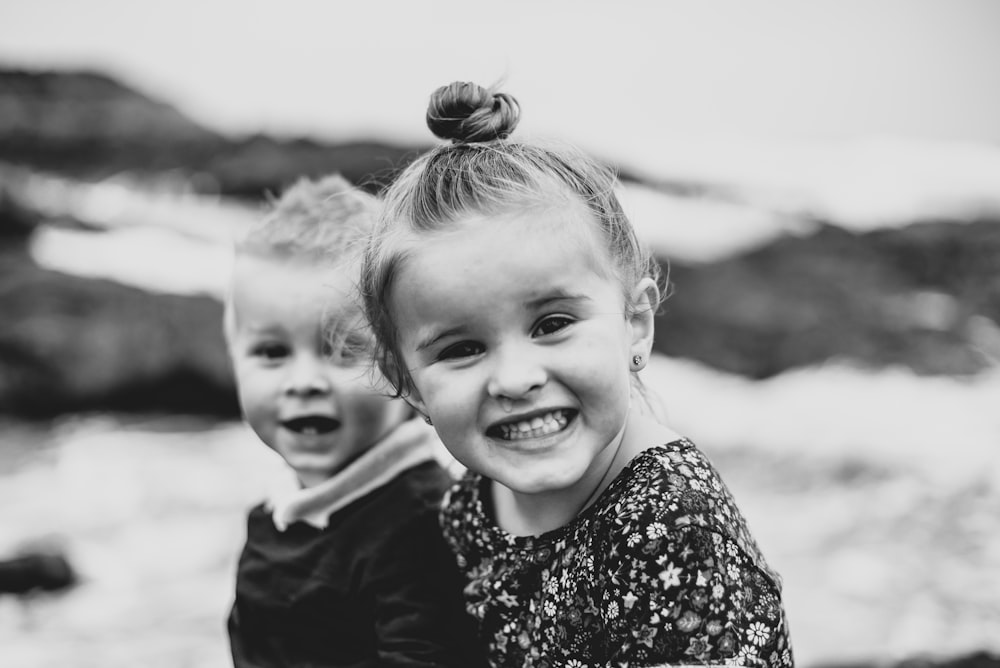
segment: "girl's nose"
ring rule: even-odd
[[[543,386],[547,379],[547,372],[536,356],[530,351],[528,346],[513,346],[506,350],[497,350],[495,361],[488,384],[487,390],[492,397],[514,400],[523,398],[534,390]]]
[[[318,360],[304,358],[296,361],[290,370],[284,384],[283,390],[286,395],[304,397],[323,395],[331,392],[331,384],[325,372],[323,364]]]

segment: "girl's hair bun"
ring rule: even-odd
[[[470,82],[455,82],[439,88],[432,94],[426,116],[427,125],[437,137],[450,140],[454,143],[485,142],[508,138],[518,124],[520,113],[519,105],[513,96],[491,90]]]

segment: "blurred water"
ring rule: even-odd
[[[979,649],[1000,649],[1000,519],[994,511],[1000,504],[1000,425],[977,404],[998,393],[998,378],[984,380],[957,402],[941,402],[949,388],[907,376],[861,376],[842,368],[817,369],[760,386],[677,360],[655,358],[645,373],[645,381],[663,396],[672,423],[709,453],[732,488],[768,558],[785,578],[785,594],[800,666],[847,660],[889,660],[921,654],[951,655]],[[39,596],[27,602],[0,598],[0,665],[24,668],[147,666],[221,668],[229,664],[224,628],[246,507],[258,499],[279,470],[276,459],[241,425],[178,416],[142,419],[105,415],[61,420],[50,429],[7,423],[0,431],[2,457],[0,554],[40,540],[63,544],[84,581],[67,594]],[[864,415],[880,416],[879,402],[906,385],[905,405],[915,418],[894,437]],[[811,383],[824,386],[828,403],[791,400]],[[978,418],[984,431],[959,440],[948,437]],[[842,422],[819,420],[824,407],[850,417]],[[935,420],[952,427],[920,435],[923,428]]]
[[[260,497],[278,462],[239,424],[217,424],[179,416],[143,420],[114,416],[92,416],[60,421],[52,430],[6,427],[0,437],[3,451],[38,449],[36,455],[0,473],[0,503],[5,508],[0,543],[0,555],[34,544],[62,546],[82,578],[82,584],[65,594],[40,595],[30,600],[0,599],[0,667],[39,668],[59,666],[114,666],[219,667],[230,665],[223,626],[230,599],[236,556],[241,545],[245,508]]]
[[[761,382],[723,374],[688,361],[655,357],[643,380],[663,398],[670,423],[701,445],[716,462],[734,492],[768,558],[785,578],[785,597],[800,665],[879,659],[887,661],[922,655],[951,657],[979,649],[1000,650],[1000,476],[1000,417],[995,408],[1000,392],[1000,374],[996,370],[971,379],[918,376],[908,369],[863,370],[839,363],[798,370]]]

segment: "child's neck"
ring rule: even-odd
[[[587,500],[564,494],[555,499],[555,494],[523,494],[515,492],[504,486],[494,482],[491,487],[493,508],[496,524],[509,534],[517,536],[538,536],[566,525],[581,512]]]

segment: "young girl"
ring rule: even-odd
[[[653,419],[636,376],[650,356],[660,292],[655,265],[642,249],[614,194],[615,177],[579,153],[508,141],[520,114],[515,98],[468,83],[453,83],[434,92],[426,117],[433,133],[452,142],[420,157],[387,189],[382,217],[366,254],[362,277],[366,314],[376,334],[378,364],[400,393],[433,424],[447,448],[469,472],[447,495],[442,513],[442,528],[466,577],[465,599],[494,666],[638,666],[700,664],[789,666],[793,663],[778,576],[768,567],[729,492],[708,460],[693,444]]]

